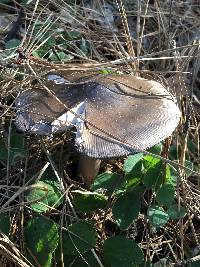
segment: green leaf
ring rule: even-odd
[[[200,265],[200,260],[196,260],[198,261],[195,261],[189,264],[188,266],[191,267],[199,267]]]
[[[23,159],[26,157],[27,157],[28,152],[25,140],[25,135],[23,134],[15,133],[17,132],[13,129],[12,129],[10,134],[8,138],[9,138],[9,140],[5,138],[0,140],[0,159],[3,160],[8,160],[8,156],[9,156],[9,160],[12,166],[17,164],[18,160]],[[9,144],[9,150],[8,147],[8,142]]]
[[[165,181],[164,177],[166,169],[165,170],[165,165],[160,159],[157,163],[150,165],[149,166],[144,176],[144,185],[149,188],[154,187],[158,187]]]
[[[139,246],[138,246],[134,240],[130,240],[122,236],[114,236],[116,237],[111,237],[107,239],[104,243],[103,248],[103,257],[105,262],[108,266],[117,267],[138,267],[138,265],[142,262],[144,257],[142,251]]]
[[[74,191],[75,194],[74,195],[73,202],[76,207],[82,212],[90,213],[98,209],[102,209],[106,207],[107,203],[107,199],[104,195],[96,193],[97,192],[88,192],[90,191],[85,192],[77,190],[78,191]]]
[[[137,154],[129,156],[125,161],[124,164],[124,171],[125,173],[129,173],[132,172],[132,171],[135,166],[143,157],[143,153],[137,153]]]
[[[186,178],[187,178],[192,174],[194,167],[194,166],[193,162],[189,161],[190,160],[185,160],[185,162],[184,166],[190,169],[191,170],[187,170],[185,169]]]
[[[130,178],[126,176],[128,176],[127,174],[124,178],[124,180],[120,187],[115,192],[116,197],[118,195],[124,194],[125,192],[129,190],[129,191],[134,189],[134,188],[140,184],[141,180],[141,178],[139,177],[132,177]]]
[[[143,159],[143,161],[144,167],[147,171],[148,169],[153,167],[161,161],[161,160],[157,158],[150,155],[146,155]]]
[[[3,139],[1,139],[0,142],[0,159],[3,160],[7,160],[8,158],[8,150],[6,145]]]
[[[169,219],[169,215],[165,212],[163,208],[158,206],[152,206],[148,209],[147,214],[150,222],[153,226],[157,227],[165,225],[168,221]]]
[[[157,200],[160,205],[169,206],[171,205],[174,199],[175,193],[175,189],[173,185],[169,183],[162,185],[160,189],[156,192],[156,198]]]
[[[152,147],[148,149],[148,153],[149,152],[153,154],[160,155],[162,151],[162,143],[158,143],[160,144],[157,144]]]
[[[66,32],[66,31],[62,34],[63,36],[66,40],[73,40],[81,38],[81,33],[78,31],[74,31]]]
[[[167,212],[170,218],[170,219],[175,220],[177,220],[182,218],[186,215],[186,211],[187,212],[185,207],[180,206],[180,209],[177,204],[175,204],[173,205],[169,208]]]
[[[5,4],[10,2],[10,0],[0,0],[0,4]]]
[[[198,151],[198,147],[197,146],[190,138],[188,138],[187,143],[188,148],[192,153],[196,153]]]
[[[138,190],[134,190],[129,192],[128,192],[118,198],[114,205],[112,209],[113,215],[120,229],[124,230],[128,228],[129,226],[133,221],[133,220],[137,218],[140,210],[140,192],[136,191]]]
[[[24,134],[20,134],[15,131],[15,129],[12,129],[10,136],[10,158],[12,163],[14,164],[17,158],[22,158],[20,159],[26,158],[28,153],[28,149],[26,145],[25,139],[25,135]]]
[[[191,175],[194,169],[194,165],[192,161],[188,160],[185,160],[184,165],[184,166],[188,168],[190,170],[184,169],[184,170],[186,177],[187,178]],[[171,168],[172,171],[171,171],[173,175],[178,176],[178,172],[175,170]],[[178,160],[174,160],[174,162],[179,163],[179,162]]]
[[[38,49],[34,51],[32,51],[32,55],[37,58],[42,58],[47,54],[48,50],[43,48],[39,48],[41,49]]]
[[[38,217],[29,220],[24,232],[25,240],[27,249],[28,249],[29,260],[33,263],[34,266],[38,266],[37,262],[39,262],[40,266],[46,267],[50,267],[51,265],[52,257],[52,253],[54,252],[58,245],[59,237],[57,226],[53,221],[48,219],[44,217]],[[38,259],[36,263],[34,259]]]
[[[13,39],[9,40],[7,43],[6,41],[5,48],[8,49],[12,49],[13,48],[14,49],[18,47],[19,45],[20,47],[21,41],[22,40],[16,39]]]
[[[167,258],[163,258],[158,261],[159,262],[154,263],[153,267],[171,267],[171,263],[173,263]]]
[[[54,182],[53,181],[49,181],[43,182],[44,181],[40,181],[35,184],[35,186],[38,188],[34,188],[30,190],[30,191],[26,193],[26,201],[30,203],[30,205],[34,211],[39,213],[48,211],[51,207],[57,208],[62,202],[63,201],[61,193]]]
[[[181,145],[180,147],[179,145],[177,150],[177,145],[172,145],[169,150],[169,159],[174,160],[178,160],[176,159],[180,158],[181,152]]]
[[[7,213],[0,213],[0,231],[4,233],[5,235],[9,235],[11,225],[10,218],[9,214]]]
[[[116,173],[102,173],[96,177],[92,186],[92,190],[104,189],[107,190],[107,194],[109,195],[113,193],[116,189],[117,190],[122,182],[122,176]]]
[[[84,253],[88,251],[94,247],[96,243],[97,239],[97,235],[95,230],[92,224],[86,222],[80,221],[73,224],[68,227],[68,231],[63,231],[62,234],[62,244],[63,254],[68,255],[79,255]],[[57,254],[59,254],[59,250],[58,249]]]
[[[62,52],[57,52],[56,54],[52,54],[49,58],[52,60],[50,61],[57,62],[67,62],[73,59],[75,57],[69,54],[65,54],[67,53],[60,51]]]
[[[85,254],[81,255],[75,259],[73,263],[71,263],[73,264],[68,266],[72,267],[90,267],[88,266],[94,267],[98,267],[100,266],[95,257],[94,258],[94,254],[90,251],[86,252]]]
[[[154,266],[151,261],[143,261],[140,265],[140,267],[154,267]]]

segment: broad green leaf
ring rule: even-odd
[[[160,189],[156,192],[156,199],[160,205],[169,206],[171,205],[174,200],[175,193],[175,189],[173,185],[169,183],[165,184],[163,184]]]
[[[190,138],[188,138],[187,143],[188,148],[192,153],[196,153],[198,151],[198,147],[197,146]]]
[[[32,55],[37,58],[42,58],[47,54],[48,50],[44,48],[39,48],[41,49],[38,49],[32,52]]]
[[[58,245],[59,237],[57,226],[53,221],[48,219],[44,217],[38,217],[29,220],[27,226],[25,227],[24,234],[26,246],[28,250],[27,253],[29,256],[29,260],[34,264],[32,265],[37,266],[37,262],[41,265],[40,266],[46,267],[50,267],[51,265],[52,257],[52,253],[54,252]],[[36,263],[34,259],[37,259]]]
[[[163,208],[158,206],[152,206],[148,209],[147,214],[150,222],[153,226],[157,227],[165,225],[168,221],[169,219],[169,215],[165,212]]]
[[[150,155],[146,155],[143,159],[144,168],[147,170],[148,169],[153,167],[160,162],[160,159],[157,158]]]
[[[133,220],[137,218],[140,210],[140,190],[133,190],[128,192],[127,192],[118,198],[115,203],[112,209],[113,215],[120,229],[124,230],[128,228],[129,226],[133,221]]]
[[[11,225],[10,218],[9,214],[7,213],[0,213],[0,231],[4,233],[5,235],[9,235]]]
[[[165,178],[166,170],[165,165],[160,159],[158,162],[152,165],[147,165],[149,166],[144,176],[144,185],[149,188],[152,187],[159,187],[165,180]]]
[[[26,193],[26,200],[32,208],[35,211],[39,213],[48,211],[51,207],[57,208],[62,202],[63,201],[61,193],[54,182],[53,181],[49,181],[43,182],[44,181],[40,181],[35,184],[36,188],[31,189],[30,191]]]
[[[192,173],[194,169],[194,166],[193,162],[189,160],[185,160],[184,166],[188,168],[189,169],[184,169],[184,172],[186,176],[186,178],[190,176]],[[172,172],[171,170],[172,174],[176,176],[178,175],[176,171],[173,169],[172,171],[172,168],[171,167]],[[175,162],[179,163],[180,162],[176,160],[173,162]]]
[[[177,145],[171,145],[169,151],[169,159],[174,160],[178,160],[176,159],[180,158],[181,152],[181,148],[179,145],[177,150]]]
[[[103,248],[103,257],[106,264],[106,266],[121,267],[138,267],[138,265],[142,262],[144,257],[142,251],[139,246],[138,246],[134,240],[130,240],[122,236],[114,236],[116,237],[111,237],[107,239],[104,243]]]
[[[74,267],[90,267],[88,266],[94,267],[98,267],[100,266],[96,259],[91,251],[86,252],[85,254],[81,255],[80,256],[76,258],[72,264],[73,265],[69,265],[69,266]]]
[[[18,47],[21,43],[22,42],[18,39],[13,39],[9,40],[9,41],[5,43],[5,48],[8,49],[12,49],[13,47],[13,49]]]
[[[77,190],[74,192],[73,202],[76,207],[82,212],[92,212],[98,209],[102,209],[106,207],[107,203],[107,199],[104,195],[96,193],[97,192],[88,192],[90,191],[85,192]]]
[[[133,189],[140,184],[141,180],[141,178],[139,177],[135,177],[127,178],[127,174],[124,178],[124,180],[120,187],[119,186],[118,190],[115,191],[115,195],[119,195],[124,194],[128,189],[129,191]]]
[[[3,160],[7,160],[8,158],[8,150],[4,140],[2,139],[0,139],[0,159]]]
[[[167,258],[163,258],[158,261],[159,262],[154,263],[153,267],[171,267],[171,264],[169,263],[173,263]]]
[[[97,239],[97,235],[95,230],[92,224],[82,221],[80,221],[73,224],[68,227],[68,231],[63,231],[62,234],[62,242],[63,254],[68,255],[79,255],[84,253],[88,251],[94,247],[96,243]],[[56,254],[59,254],[59,250],[58,253]]]
[[[13,129],[12,129],[10,134],[8,138],[9,138],[9,140],[5,138],[0,140],[0,159],[3,160],[8,160],[8,155],[11,164],[14,165],[18,162],[19,159],[22,159],[26,157],[28,153],[28,152],[25,140],[25,135],[23,134],[15,133],[17,132]],[[9,150],[8,147],[8,143],[9,145]]]
[[[191,267],[199,267],[200,265],[200,260],[196,260],[198,261],[195,261],[189,264],[188,266]]]
[[[158,143],[160,144],[157,144],[152,147],[148,149],[148,153],[149,152],[153,154],[160,155],[162,151],[162,143]]]
[[[177,220],[184,217],[186,214],[186,208],[181,206],[180,205],[180,209],[177,204],[175,204],[173,205],[169,208],[167,212],[170,218],[170,219],[175,220]]]
[[[10,2],[10,0],[0,0],[0,4],[5,4]]]
[[[81,33],[78,31],[72,31],[66,32],[66,31],[62,34],[63,36],[66,40],[75,40],[76,39],[81,38]]]
[[[62,254],[62,257],[61,255],[61,251],[56,251],[55,255],[57,267],[62,266],[63,261],[66,267],[100,267],[94,255],[91,250],[84,253],[79,254],[81,255],[74,255]]]
[[[56,54],[52,54],[49,58],[52,60],[50,61],[57,62],[67,62],[73,59],[75,57],[69,54],[67,54],[63,52],[57,52]]]
[[[100,75],[101,74],[106,75],[111,74],[115,74],[117,73],[113,70],[108,68],[109,69],[103,68],[105,69],[102,69],[98,71]]]
[[[107,194],[109,195],[113,193],[116,189],[117,190],[122,182],[122,176],[116,173],[102,173],[96,177],[92,186],[92,190],[104,189],[107,190]]]
[[[14,129],[11,131],[10,140],[10,156],[13,163],[15,162],[16,158],[25,158],[27,155],[28,151],[25,140],[25,136],[26,135],[22,134],[17,133]]]
[[[144,261],[138,266],[143,267],[154,267],[153,263],[149,261]]]
[[[132,172],[132,171],[135,166],[143,157],[143,153],[137,153],[137,154],[129,156],[125,161],[124,164],[124,171],[125,173],[129,173]]]
[[[188,177],[192,174],[194,167],[194,166],[193,162],[189,161],[190,160],[185,160],[185,162],[184,166],[190,169],[191,170],[186,170],[185,168],[185,172],[187,178]]]

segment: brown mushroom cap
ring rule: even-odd
[[[64,130],[64,126],[77,126],[76,144],[78,151],[87,156],[101,159],[104,158],[117,157],[130,154],[138,150],[143,150],[156,144],[170,135],[178,124],[180,116],[180,112],[175,100],[169,91],[159,83],[154,81],[128,75],[118,75],[100,76],[96,75],[89,79],[80,79],[73,83],[67,84],[63,78],[58,76],[49,76],[49,80],[46,85],[66,106],[64,106],[44,89],[36,88],[24,91],[15,101],[15,104],[18,109],[15,124],[18,129],[29,133],[48,134],[58,130]],[[74,111],[74,113],[67,112],[66,107]],[[78,116],[73,115],[78,112]],[[81,120],[83,117],[86,121]],[[68,124],[66,125],[65,118]],[[63,120],[63,123],[58,121]]]

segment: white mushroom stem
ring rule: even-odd
[[[82,177],[88,188],[90,188],[92,183],[94,179],[97,175],[98,174],[101,162],[101,160],[93,158],[87,156],[81,155],[79,161],[79,167],[78,171],[80,176]]]

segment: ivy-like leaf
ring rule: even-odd
[[[185,207],[180,206],[180,209],[177,204],[175,204],[171,206],[170,207],[167,212],[170,218],[170,219],[177,220],[182,218],[186,215],[186,211],[187,212]]]
[[[124,230],[128,228],[129,226],[133,221],[133,220],[137,218],[140,210],[140,190],[134,190],[127,192],[119,197],[118,198],[114,205],[112,209],[113,215],[120,229]]]
[[[28,250],[27,254],[29,255],[29,260],[34,264],[32,265],[37,266],[37,262],[41,265],[40,266],[46,267],[50,267],[51,265],[52,257],[52,253],[54,252],[58,245],[59,237],[57,226],[53,221],[48,219],[44,217],[38,217],[29,220],[24,232],[26,246]],[[34,259],[38,259],[36,263]]]
[[[39,181],[34,185],[38,187],[36,188],[34,188],[30,190],[30,191],[26,193],[26,199],[30,204],[30,205],[34,211],[39,213],[48,211],[51,207],[57,208],[62,202],[63,201],[62,196],[60,191],[57,187],[55,182],[51,181],[48,184],[48,181],[44,182],[43,181]]]
[[[1,213],[0,216],[0,231],[4,233],[5,235],[9,235],[9,233],[11,225],[9,213]]]
[[[13,48],[14,49],[18,47],[21,43],[22,42],[18,39],[12,39],[8,41],[7,41],[5,45],[5,48],[8,49],[12,49]]]
[[[138,267],[138,265],[142,262],[144,257],[142,251],[139,246],[138,246],[134,240],[130,240],[122,236],[114,236],[116,237],[111,237],[107,239],[104,243],[103,248],[103,256],[104,260],[107,265],[105,266],[124,267]]]
[[[158,206],[152,206],[148,209],[147,214],[150,222],[153,226],[157,227],[165,225],[168,221],[169,219],[169,215],[165,212],[163,208]]]
[[[133,171],[133,169],[138,162],[143,158],[143,153],[137,153],[137,154],[129,156],[125,161],[124,164],[124,171],[125,173],[129,173]]]
[[[94,247],[96,243],[97,239],[97,235],[95,230],[92,224],[83,221],[79,221],[69,226],[67,230],[62,232],[62,246],[63,254],[66,255],[78,255],[78,256],[88,251]],[[57,251],[57,255],[60,255],[60,246]]]
[[[171,205],[174,199],[175,192],[175,188],[174,187],[171,183],[167,183],[167,184],[162,185],[158,191],[156,193],[156,198],[157,200],[160,205],[169,206]]]
[[[155,159],[152,158],[152,161],[147,161],[145,165],[146,165],[146,172],[144,176],[144,185],[149,188],[154,187],[157,189],[159,188],[161,184],[167,182],[170,178],[170,169],[168,165],[164,164],[161,160]]]
[[[158,143],[160,144],[157,144],[152,147],[148,149],[148,153],[149,152],[153,154],[160,155],[162,151],[162,143]]]
[[[96,193],[97,192],[84,192],[79,190],[75,190],[77,191],[74,191],[74,195],[73,202],[76,207],[82,212],[89,213],[94,211],[98,209],[102,209],[106,207],[107,203],[107,199],[104,195]]]
[[[15,165],[18,161],[19,159],[23,159],[28,156],[27,155],[28,152],[25,140],[25,136],[24,134],[20,134],[15,131],[15,129],[12,129],[10,135],[8,136],[9,140],[7,138],[5,139],[1,139],[0,142],[0,159],[4,160],[8,160],[8,156],[9,156],[9,160],[12,165]],[[9,144],[9,149],[8,146],[8,142]]]
[[[122,182],[123,181],[122,176],[116,173],[106,173],[106,172],[101,174],[96,177],[92,186],[92,190],[104,189],[106,190],[108,195],[112,194],[114,191],[118,189]]]

